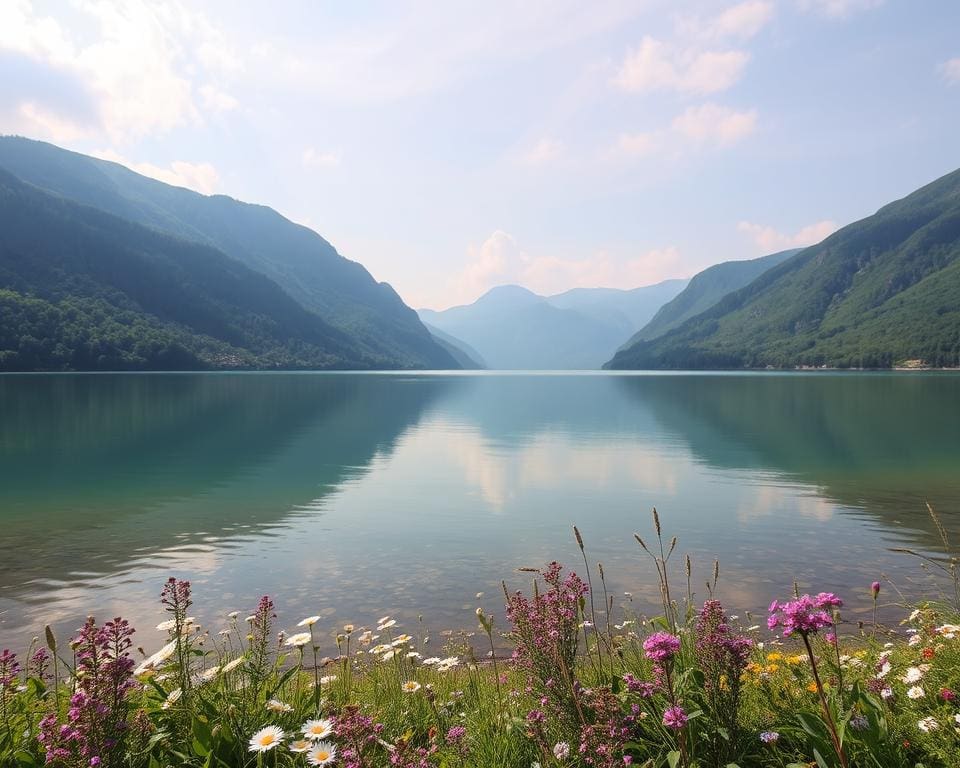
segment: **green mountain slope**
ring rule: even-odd
[[[710,267],[695,275],[681,292],[668,302],[662,305],[650,321],[639,330],[623,347],[627,347],[641,340],[651,340],[678,326],[688,319],[706,311],[726,295],[747,285],[764,272],[798,253],[802,249],[791,249],[750,260],[724,262]]]
[[[269,207],[247,204],[222,195],[206,196],[141,176],[118,164],[78,154],[44,143],[17,137],[0,137],[0,167],[40,188],[131,221],[183,238],[211,246],[271,279],[302,306],[353,338],[368,359],[380,360],[385,368],[457,368],[451,356],[434,341],[417,317],[388,284],[376,282],[361,264],[342,258],[328,242],[308,228],[294,224]]]
[[[957,366],[960,359],[960,169],[879,210],[876,214],[850,225],[761,275],[747,286],[726,296],[715,306],[656,339],[639,342],[622,350],[607,364],[611,368],[721,368],[819,366],[842,367],[890,367],[907,360],[921,360],[932,366]]]
[[[350,336],[307,311],[267,278],[211,247],[176,238],[44,192],[0,170],[0,370],[98,370],[297,367],[322,368],[375,368],[381,361],[370,358]]]

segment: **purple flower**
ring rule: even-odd
[[[940,698],[945,701],[950,703],[954,703],[958,700],[958,696],[956,692],[949,688],[944,687],[940,689],[939,694]]]
[[[760,740],[766,744],[775,744],[779,740],[780,736],[779,732],[773,731],[763,731],[759,736]]]
[[[660,631],[650,636],[643,642],[644,651],[647,658],[659,664],[670,660],[680,650],[680,639],[676,636],[669,633]]]
[[[858,713],[850,718],[849,725],[854,731],[866,731],[869,727],[869,721],[862,713]]]
[[[871,591],[874,599],[877,599],[881,586],[879,581],[874,581],[871,585]]]
[[[630,673],[625,673],[622,678],[626,684],[629,692],[638,694],[643,698],[648,698],[653,695],[657,686],[653,683],[638,680],[635,676]]]
[[[663,724],[669,728],[677,730],[681,729],[686,725],[688,718],[682,707],[678,706],[673,706],[665,710],[663,717]]]
[[[784,637],[797,632],[804,636],[833,626],[833,618],[828,609],[841,606],[843,602],[831,593],[820,593],[816,596],[805,595],[781,605],[775,600],[770,606],[770,613],[767,624],[770,630],[782,625]]]

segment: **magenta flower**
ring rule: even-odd
[[[776,600],[771,605],[767,624],[770,630],[782,625],[784,637],[798,631],[803,636],[833,626],[833,618],[829,609],[841,606],[843,602],[831,593],[820,593],[816,596],[804,595],[794,600],[781,605]]]
[[[677,730],[681,729],[686,725],[688,718],[682,707],[678,706],[673,706],[665,710],[663,717],[663,724],[669,728]]]
[[[666,632],[657,632],[647,638],[643,644],[644,651],[647,658],[659,664],[670,660],[680,650],[680,639],[674,635]]]
[[[881,586],[879,581],[874,581],[871,585],[871,591],[874,599],[876,599],[880,591]]]

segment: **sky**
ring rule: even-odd
[[[711,264],[807,245],[960,166],[960,2],[953,0],[524,0],[520,2],[287,2],[88,0],[0,0],[0,133],[30,136],[117,162],[169,183],[267,205],[320,233],[343,254],[393,286],[410,306],[439,309],[473,301],[493,286],[514,282],[546,295],[577,287],[631,288],[693,274]]]

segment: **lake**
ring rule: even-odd
[[[695,590],[702,599],[715,557],[720,560],[719,596],[732,608],[758,610],[793,589],[833,590],[850,600],[849,620],[869,616],[868,583],[884,574],[909,598],[924,593],[931,581],[916,559],[889,550],[901,546],[932,554],[942,547],[925,502],[937,509],[954,543],[960,542],[960,376],[935,373],[542,374],[480,373],[10,375],[0,379],[0,645],[21,649],[50,622],[64,638],[91,612],[102,619],[122,614],[142,629],[136,639],[151,650],[161,641],[153,626],[164,618],[157,597],[170,574],[193,581],[197,615],[219,630],[228,610],[251,611],[262,593],[275,597],[282,627],[292,628],[303,615],[322,614],[326,632],[346,622],[367,626],[386,613],[401,619],[407,628],[472,628],[477,604],[503,621],[501,579],[516,589],[530,582],[518,569],[557,560],[582,569],[571,526],[580,526],[592,561],[601,560],[617,604],[637,612],[653,609],[659,599],[652,566],[632,537],[652,534],[650,509],[657,506],[667,536],[679,536],[675,570],[681,583],[683,554],[693,557]],[[882,602],[899,599],[885,580]]]

